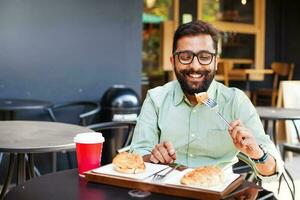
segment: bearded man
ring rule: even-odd
[[[174,162],[182,164],[192,168],[202,166],[214,165],[223,168],[231,166],[238,161],[237,155],[240,151],[245,154],[255,166],[257,175],[262,179],[279,176],[283,169],[283,163],[277,150],[270,138],[266,135],[259,117],[249,98],[240,90],[236,88],[229,88],[214,80],[218,62],[217,49],[219,32],[211,25],[202,21],[194,21],[179,26],[175,33],[173,41],[173,51],[170,57],[177,79],[148,91],[147,95],[138,118],[131,145],[131,151],[142,155],[145,161],[149,162],[166,164]],[[229,126],[220,119],[216,113],[206,106],[198,102],[194,95],[205,91],[209,97],[218,103],[218,110],[224,118],[230,122]]]

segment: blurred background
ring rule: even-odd
[[[298,4],[291,0],[127,0],[87,0],[0,0],[0,99],[36,99],[50,102],[54,104],[73,101],[88,101],[95,102],[109,111],[124,114],[136,114],[125,117],[135,120],[138,113],[137,109],[142,103],[148,90],[174,79],[173,69],[168,59],[172,53],[172,41],[174,32],[179,25],[193,20],[200,19],[211,23],[220,30],[221,34],[218,52],[221,59],[217,79],[230,86],[238,87],[247,93],[255,105],[273,106],[277,104],[279,83],[274,87],[274,62],[293,64],[293,70],[287,72],[292,74],[281,79],[300,80],[300,39],[298,34],[300,15]],[[14,113],[13,119],[51,121],[50,113],[44,112],[27,110]],[[115,85],[120,88],[124,87],[130,90],[129,94],[135,98],[128,100],[131,104],[126,104],[124,98],[119,101],[117,96],[108,96],[107,91]],[[271,89],[275,87],[276,92],[259,100],[257,90],[265,87]],[[51,170],[47,161],[37,159],[42,173],[47,173]],[[93,123],[113,119],[112,115],[103,119],[100,114],[94,117]],[[64,169],[68,167],[62,157],[58,162],[58,169]],[[71,123],[75,123],[74,114],[62,114]],[[116,111],[114,107],[118,107],[121,100],[120,106],[128,110]],[[0,174],[5,174],[6,167],[1,167]],[[272,95],[275,96],[276,102],[272,104]],[[102,106],[101,101],[105,96],[106,102]],[[111,103],[116,99],[117,104]],[[1,119],[8,119],[4,115]],[[125,95],[117,92],[118,95]]]

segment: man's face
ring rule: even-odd
[[[213,46],[213,41],[210,35],[202,34],[201,35],[184,37],[178,40],[176,52],[192,52],[197,55],[200,52],[204,52],[204,54],[199,55],[198,58],[195,56],[190,64],[182,64],[187,62],[183,59],[189,59],[192,57],[184,55],[182,56],[176,55],[171,57],[171,61],[173,64],[176,76],[184,92],[188,94],[193,95],[200,92],[206,92],[210,85],[215,75],[217,60],[216,56],[214,55],[211,57],[210,53],[216,54],[216,51]],[[207,63],[211,59],[211,63],[209,64],[200,64],[198,60],[199,58],[201,63]],[[179,59],[180,56],[181,62]]]

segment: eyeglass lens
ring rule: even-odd
[[[206,51],[200,51],[200,52],[196,54],[191,51],[185,51],[181,52],[177,52],[179,61],[183,64],[188,64],[192,63],[194,57],[198,57],[197,58],[200,64],[205,65],[209,65],[211,62],[213,58],[214,54]]]

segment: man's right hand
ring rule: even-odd
[[[161,163],[166,164],[173,163],[176,159],[176,153],[174,147],[172,143],[168,141],[164,141],[156,145],[155,146],[152,151],[150,157],[150,161],[154,163]]]

